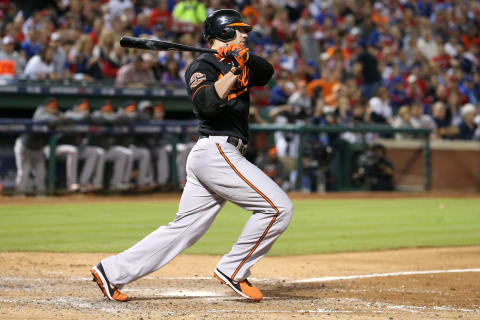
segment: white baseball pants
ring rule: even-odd
[[[91,184],[96,188],[101,188],[103,185],[103,176],[105,164],[105,152],[102,148],[94,146],[84,146],[80,148],[79,157],[80,159],[85,161],[80,177],[80,184],[84,185]]]
[[[133,157],[132,149],[121,146],[113,146],[106,152],[105,156],[105,160],[113,162],[113,172],[110,184],[110,188],[114,190],[120,189],[124,189],[128,184],[130,179],[132,169]]]
[[[55,151],[55,156],[59,158],[66,158],[66,183],[67,187],[71,186],[77,183],[78,171],[78,160],[79,156],[78,147],[73,145],[65,144],[61,144],[56,146]],[[50,154],[50,147],[46,146],[44,150],[46,157],[49,158]]]
[[[170,153],[172,149],[171,145],[167,145],[160,147],[156,148],[155,153],[156,151],[156,163],[157,175],[156,180],[157,184],[161,186],[165,185],[168,181],[170,168],[169,161],[169,159]]]
[[[16,190],[21,193],[26,192],[26,184],[29,174],[32,173],[36,190],[40,192],[45,192],[46,188],[45,182],[46,174],[46,168],[44,155],[42,149],[38,150],[32,150],[25,147],[20,138],[17,138],[15,143],[14,150],[17,170],[16,181]]]
[[[143,186],[147,186],[153,183],[153,170],[151,157],[150,150],[145,147],[140,147],[133,145],[129,148],[132,150],[132,165],[133,167],[133,162],[137,161],[138,165],[137,186],[141,187]]]
[[[292,203],[281,188],[258,168],[243,157],[236,147],[226,142],[227,136],[212,136],[208,138],[200,139],[189,154],[187,162],[187,182],[183,192],[175,219],[167,225],[160,227],[128,250],[102,260],[103,267],[110,282],[120,287],[159,269],[187,248],[193,245],[208,229],[227,200],[253,213],[245,225],[241,234],[229,253],[222,258],[217,267],[220,271],[237,281],[247,278],[250,274],[250,268],[269,251],[275,241],[289,225],[293,211]]]

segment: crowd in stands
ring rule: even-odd
[[[430,128],[434,139],[480,140],[480,0],[377,0],[317,0],[307,1],[263,0],[259,1],[237,0],[224,1],[214,0],[92,0],[24,1],[21,8],[13,0],[0,1],[0,31],[2,39],[0,47],[0,68],[3,78],[69,80],[95,83],[103,81],[119,87],[160,86],[168,88],[183,87],[185,70],[195,55],[187,52],[152,52],[124,49],[118,43],[123,35],[161,39],[196,46],[208,46],[201,36],[206,15],[219,8],[233,8],[239,10],[253,29],[249,34],[247,44],[251,51],[268,59],[276,69],[274,77],[267,87],[255,88],[251,91],[252,104],[276,123],[302,123],[318,125],[360,125],[379,124],[401,128]],[[278,132],[275,137],[275,152],[280,158],[296,156],[298,136]],[[339,138],[352,142],[358,141],[359,135],[347,133],[340,135],[317,135],[311,141],[333,146]],[[412,138],[408,133],[394,134],[395,139]]]
[[[318,124],[341,123],[380,123],[400,127],[427,127],[435,129],[435,137],[450,139],[473,139],[478,137],[480,90],[480,1],[476,0],[400,0],[390,1],[350,0],[280,1],[154,0],[105,0],[23,1],[21,7],[13,0],[0,1],[1,29],[2,40],[0,54],[2,77],[61,80],[70,79],[91,82],[109,79],[117,86],[182,86],[184,71],[194,57],[190,52],[152,52],[127,50],[119,45],[119,39],[125,35],[162,39],[193,45],[206,45],[201,36],[204,19],[208,13],[221,7],[231,7],[239,10],[253,29],[248,38],[248,45],[254,53],[267,57],[276,69],[275,77],[268,87],[252,92],[253,102],[260,107],[283,107],[281,114],[294,113],[296,118]]]

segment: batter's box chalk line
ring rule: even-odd
[[[248,278],[253,282],[268,282],[268,283],[280,281],[285,284],[294,283],[307,283],[326,282],[348,280],[364,279],[369,278],[391,277],[413,275],[424,275],[450,273],[459,273],[480,272],[480,268],[471,268],[469,269],[459,269],[437,270],[411,271],[384,273],[379,273],[359,275],[339,276],[331,276],[315,278],[309,278],[293,280],[288,280],[280,278],[276,279],[270,278]],[[152,277],[145,277],[144,280],[214,280],[213,277],[158,277],[160,278]],[[72,281],[82,281],[91,280],[91,277],[72,277]]]

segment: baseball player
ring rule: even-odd
[[[156,146],[155,151],[156,177],[156,181],[159,186],[165,186],[168,181],[170,169],[170,163],[169,161],[170,153],[172,150],[172,145],[169,143],[170,135],[171,134],[163,133],[156,136],[158,137],[155,142]],[[162,102],[157,102],[153,108],[153,121],[163,121],[165,116],[165,110]]]
[[[138,171],[136,179],[136,187],[137,191],[142,191],[151,190],[153,183],[153,171],[150,151],[143,142],[144,138],[140,135],[135,135],[128,134],[124,135],[121,135],[118,140],[118,144],[130,149],[132,156],[128,170],[131,174],[133,167],[135,161],[138,165]],[[122,123],[130,125],[140,119],[137,110],[137,105],[134,101],[130,101],[123,108],[119,110],[119,116]]]
[[[103,153],[98,160],[98,164],[100,167],[102,178],[105,165],[105,161],[109,161],[113,162],[113,173],[110,182],[110,190],[115,191],[123,191],[129,188],[128,184],[131,172],[132,152],[129,148],[116,144],[113,137],[104,133],[94,133],[89,136],[88,141],[89,145],[98,147],[102,149]],[[91,122],[101,124],[113,124],[118,123],[118,114],[114,111],[114,107],[110,101],[106,101],[99,109],[92,113]]]
[[[292,203],[282,189],[262,171],[243,156],[248,142],[249,87],[266,85],[273,73],[273,67],[263,58],[249,53],[244,44],[251,27],[243,22],[242,17],[236,10],[222,9],[213,12],[206,18],[204,35],[218,54],[202,54],[190,64],[185,75],[187,90],[193,104],[193,110],[199,121],[199,139],[189,154],[187,162],[187,180],[175,219],[166,226],[162,226],[129,249],[105,259],[92,268],[93,277],[106,297],[112,300],[125,301],[129,298],[119,290],[122,286],[157,270],[170,261],[186,248],[194,244],[206,232],[225,203],[229,201],[253,213],[246,224],[239,238],[230,251],[220,261],[213,272],[215,277],[245,298],[256,301],[262,300],[262,293],[247,280],[252,266],[267,253],[277,239],[289,225],[293,211]]]
[[[76,133],[62,133],[57,138],[57,145],[55,149],[55,156],[58,158],[66,159],[66,180],[67,190],[70,192],[76,192],[81,190],[80,185],[78,182],[78,175],[79,149],[82,142],[82,134]],[[84,120],[84,117],[89,113],[85,114],[89,108],[88,101],[82,100],[74,105],[73,108],[63,115],[63,120]],[[46,146],[44,150],[46,157],[48,158],[50,154],[50,147]],[[94,157],[94,154],[83,154],[84,157]],[[85,172],[81,175],[85,177]],[[83,171],[89,168],[85,167]]]
[[[151,134],[136,135],[136,145],[143,146],[149,150],[154,164],[150,166],[149,176],[154,180],[154,186],[159,186],[163,188],[168,182],[170,166],[169,165],[169,156],[172,149],[171,145],[169,143],[169,134],[161,133],[157,133]],[[154,103],[148,100],[143,100],[138,103],[139,114],[138,121],[146,123],[157,123],[163,121],[164,117],[164,107],[161,101]]]
[[[80,174],[80,187],[82,192],[97,191],[101,189],[103,185],[104,157],[104,153],[103,149],[97,146],[91,146],[86,143],[86,138],[85,134],[76,134],[77,140],[78,160],[84,160],[84,164]],[[65,112],[64,117],[65,121],[84,122],[90,122],[90,105],[87,99],[82,99],[79,103],[75,104],[72,109]]]
[[[25,195],[27,179],[31,173],[34,178],[34,186],[38,195],[44,195],[46,190],[45,181],[46,175],[45,160],[43,150],[45,146],[49,143],[50,134],[40,133],[24,133],[16,139],[14,150],[17,168],[16,185],[16,193],[19,195]],[[53,124],[61,122],[58,113],[58,104],[56,99],[52,98],[48,98],[45,103],[39,106],[35,111],[33,116],[33,120]]]

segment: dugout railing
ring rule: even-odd
[[[177,137],[181,135],[195,136],[197,128],[197,121],[176,121],[172,120],[124,125],[101,125],[86,123],[73,123],[61,125],[48,125],[44,123],[23,119],[0,119],[0,133],[12,135],[28,132],[39,132],[51,134],[50,143],[50,153],[48,165],[48,194],[55,194],[56,177],[55,173],[56,167],[55,153],[56,139],[59,133],[98,133],[110,135],[125,134],[155,134],[170,133],[173,138],[171,139],[172,149],[171,157],[175,160]],[[423,184],[422,189],[426,191],[430,190],[431,178],[431,166],[430,129],[394,128],[387,126],[372,125],[364,126],[323,126],[301,125],[252,124],[250,128],[252,133],[261,132],[272,134],[279,131],[299,134],[298,155],[296,162],[297,177],[295,189],[300,191],[303,172],[303,165],[302,161],[307,137],[314,134],[340,134],[349,132],[364,136],[371,133],[381,135],[408,134],[423,142]],[[176,168],[170,168],[171,180],[176,181]],[[364,145],[368,144],[367,138],[363,140]],[[172,161],[174,167],[176,162]]]

